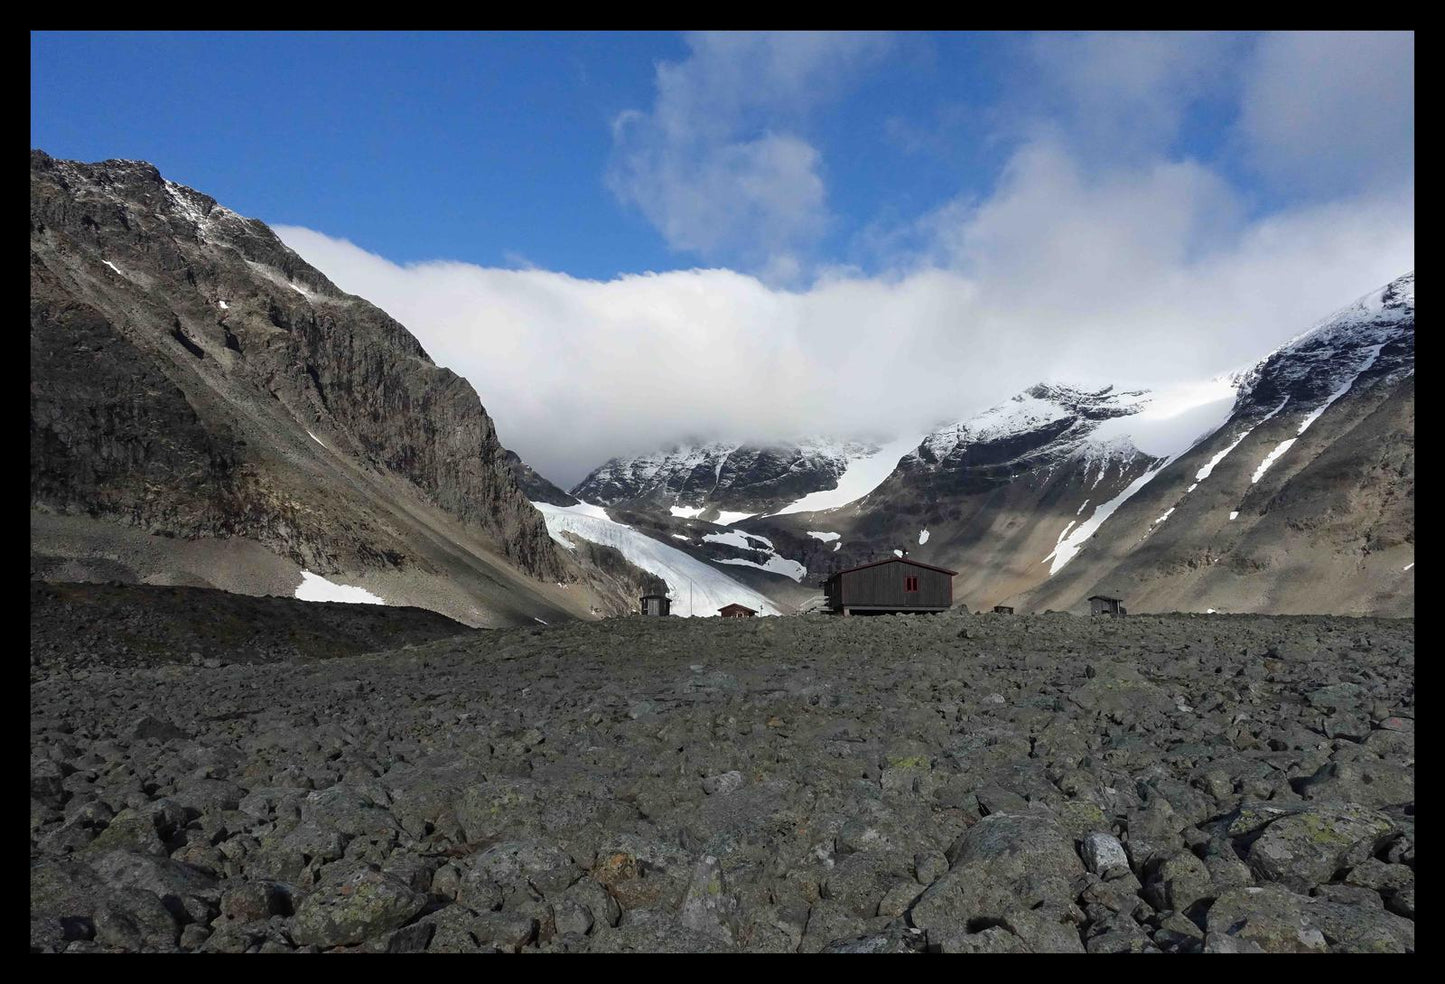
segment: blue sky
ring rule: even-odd
[[[492,266],[535,265],[589,278],[749,259],[744,254],[672,247],[640,211],[608,188],[615,120],[627,110],[645,110],[655,99],[656,65],[688,59],[688,40],[677,34],[171,33],[40,33],[32,36],[32,144],[60,157],[90,160],[124,156],[152,161],[173,179],[206,191],[239,211],[271,222],[321,229],[401,262],[445,258]],[[870,228],[908,222],[961,195],[986,195],[1017,136],[1000,123],[1007,99],[1020,97],[1011,67],[1027,56],[1028,36],[1006,34],[896,35],[824,84],[833,91],[782,117],[824,152],[828,217],[808,249],[813,261],[877,266],[867,241]],[[1222,129],[1201,113],[1204,126],[1190,126],[1179,141],[1185,154],[1214,158]],[[737,132],[755,136],[775,125],[774,105],[743,113]]]
[[[140,158],[244,214],[261,218],[345,289],[363,294],[404,321],[438,361],[468,376],[511,444],[543,472],[566,482],[602,457],[686,434],[767,437],[811,431],[900,431],[979,410],[1040,378],[1103,379],[1096,351],[1108,344],[1110,383],[1204,377],[1251,360],[1346,302],[1413,266],[1414,49],[1413,34],[37,34],[32,35],[32,146],[69,159]],[[885,381],[909,383],[886,421],[854,396]]]

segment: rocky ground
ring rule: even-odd
[[[1093,620],[1065,615],[697,620],[633,618],[396,641],[386,652],[302,645],[249,660],[244,644],[197,641],[197,630],[146,629],[146,638],[173,640],[144,657],[111,645],[119,603],[72,603],[55,593],[31,604],[31,949],[41,951],[716,951],[1414,951],[1414,621],[1247,616],[1147,616]],[[204,592],[149,616],[157,624],[215,618]],[[271,599],[247,599],[262,624]]]

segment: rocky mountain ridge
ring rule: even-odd
[[[558,550],[518,483],[488,415],[468,382],[435,364],[406,328],[360,297],[343,293],[258,221],[246,219],[138,161],[72,162],[31,154],[31,533],[46,566],[65,559],[84,567],[126,551],[120,545],[78,553],[76,525],[89,520],[83,537],[131,541],[122,528],[178,547],[204,540],[257,544],[284,564],[264,559],[247,572],[132,568],[133,578],[227,586],[255,593],[288,593],[297,567],[388,584],[388,600],[438,604],[445,613],[469,622],[558,617],[590,607],[549,587],[583,581],[619,606],[632,587],[594,582]]]

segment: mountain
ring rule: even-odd
[[[30,470],[32,577],[79,580],[106,578],[215,586],[246,593],[293,594],[309,574],[358,583],[391,603],[428,607],[469,624],[505,624],[584,616],[594,608],[622,610],[645,574],[590,569],[558,548],[524,489],[476,393],[464,379],[436,365],[404,326],[361,298],[343,292],[281,242],[263,223],[231,212],[208,196],[165,179],[152,165],[138,161],[72,162],[31,154]]]
[[[1206,439],[1158,471],[1152,480],[1115,510],[1101,530],[1045,582],[1016,600],[1027,608],[1072,607],[1097,590],[1131,599],[1134,610],[1167,610],[1414,615],[1414,276],[1411,272],[1357,300],[1237,375],[1238,391],[1229,419]]]
[[[746,529],[785,543],[794,551],[785,554],[805,565],[814,578],[905,549],[917,559],[958,570],[954,597],[972,606],[991,605],[1036,584],[1049,575],[1036,561],[1056,549],[1060,528],[1088,521],[1087,506],[1106,504],[1224,417],[1234,389],[1223,379],[1207,385],[1160,392],[1083,388],[1057,382],[1041,383],[986,411],[936,428],[900,459],[891,474],[870,493],[840,507],[809,513],[776,515],[745,522]]]
[[[881,453],[881,445],[863,441],[810,438],[793,442],[775,443],[719,442],[676,445],[658,452],[610,459],[585,477],[570,493],[582,501],[600,505],[670,511],[673,516],[714,518],[724,525],[741,518],[784,508],[810,494],[835,489],[851,466]]]
[[[539,474],[514,452],[506,450],[504,457],[518,486],[532,503],[541,502],[562,506],[576,505],[579,500],[561,489]]]
[[[686,448],[607,463],[576,491],[616,497],[629,524],[720,563],[728,550],[756,569],[750,584],[784,605],[807,604],[808,592],[833,571],[906,550],[916,559],[956,569],[955,598],[976,609],[1009,603],[1020,610],[1087,610],[1087,596],[1097,592],[1119,595],[1133,611],[1218,611],[1408,615],[1413,613],[1413,457],[1414,277],[1409,273],[1337,312],[1249,367],[1208,380],[1148,390],[1041,383],[982,413],[938,427],[901,455],[874,453],[872,463],[894,457],[893,471],[830,501],[816,492],[783,506],[750,499],[751,517],[709,511],[722,496],[708,485],[734,450]],[[734,476],[728,493],[749,487]]]

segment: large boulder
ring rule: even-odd
[[[1354,867],[1372,856],[1395,827],[1389,816],[1354,807],[1336,810],[1322,809],[1296,813],[1270,823],[1249,848],[1247,860],[1251,870],[1260,882],[1276,882],[1299,892],[1307,892],[1314,887],[1331,881],[1337,872]]]
[[[292,925],[292,936],[297,944],[328,947],[358,944],[406,924],[426,906],[426,895],[413,889],[399,878],[368,867],[358,868],[320,887],[305,898],[297,908]]]
[[[1047,815],[995,813],[974,824],[947,852],[951,862],[951,870],[926,890],[910,912],[910,922],[919,929],[965,931],[980,920],[999,921],[1017,909],[1030,909],[1041,902],[1070,903],[1072,898],[1071,882],[1085,870],[1070,836]]]

